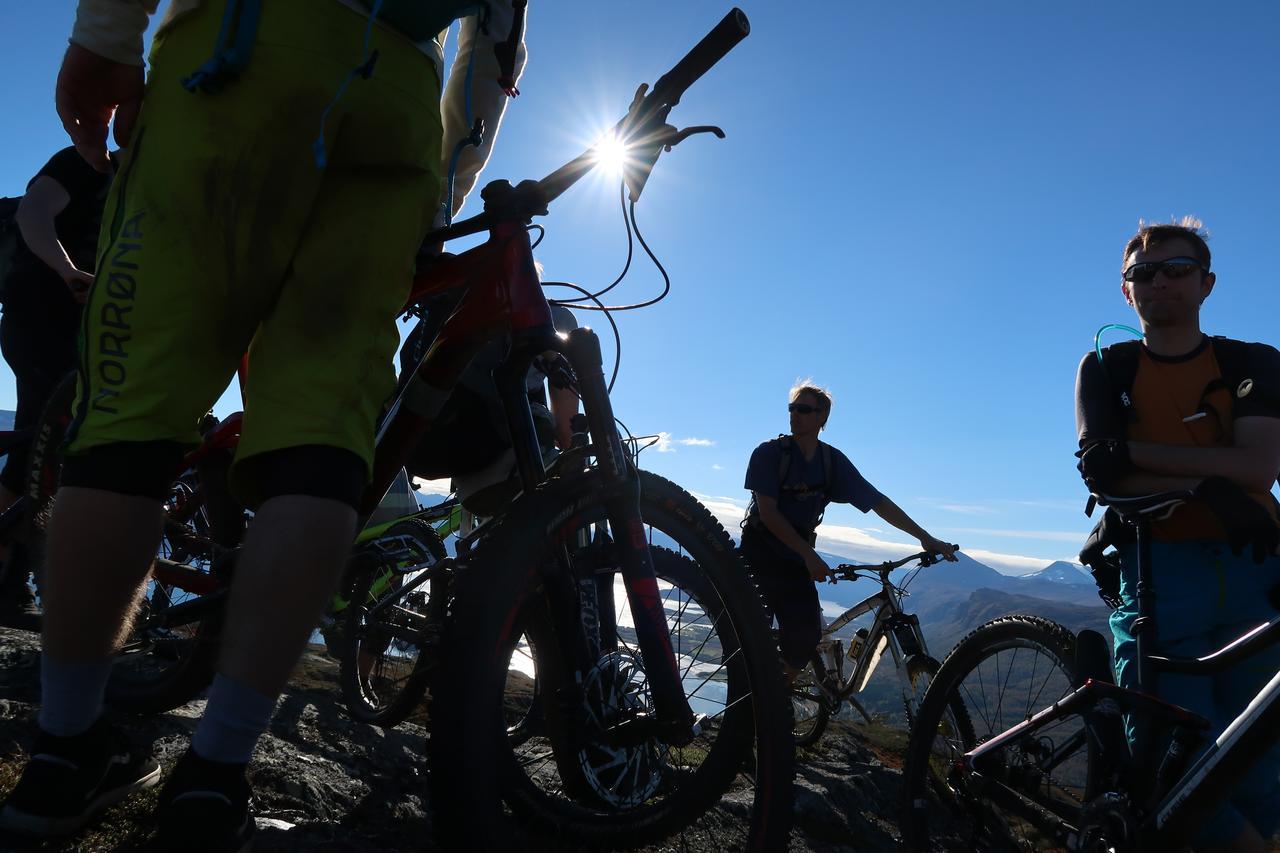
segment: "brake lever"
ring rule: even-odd
[[[725,132],[717,126],[692,126],[681,130],[677,130],[668,126],[669,136],[662,144],[668,153],[677,145],[693,135],[708,133],[715,135],[719,139],[725,139]]]

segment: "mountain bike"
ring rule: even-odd
[[[207,688],[214,677],[223,600],[229,587],[235,554],[249,522],[244,508],[228,493],[226,475],[239,440],[243,414],[238,412],[220,420],[207,415],[201,426],[202,442],[182,459],[164,506],[160,546],[130,632],[117,654],[105,698],[113,711],[141,714],[164,713],[191,701]],[[457,502],[447,502],[435,508],[364,528],[357,539],[341,587],[329,604],[326,621],[346,620],[348,606],[356,595],[370,597],[430,569],[446,556],[440,536],[427,522],[451,517]],[[354,663],[343,668],[340,683],[353,718],[390,727],[404,718],[423,696],[421,682],[400,674],[414,670],[420,645],[406,639],[398,627],[387,625],[379,649],[356,645],[353,658],[363,649],[365,666]],[[39,566],[62,461],[60,450],[71,415],[76,383],[74,374],[59,385],[34,428],[23,512],[30,522],[26,540]],[[401,607],[384,618],[404,621],[422,617],[426,598],[415,614]]]
[[[1134,529],[1137,544],[1138,608],[1142,628],[1136,631],[1140,689],[1124,689],[1113,684],[1109,642],[1096,632],[1084,630],[1077,636],[1049,621],[1027,616],[1002,617],[975,630],[949,654],[927,691],[910,738],[903,774],[903,831],[909,848],[924,851],[940,839],[956,838],[969,849],[1022,850],[1031,846],[1081,851],[1181,850],[1256,758],[1280,740],[1280,672],[1275,675],[1206,751],[1191,760],[1204,742],[1209,720],[1148,694],[1160,673],[1214,675],[1280,641],[1280,615],[1198,659],[1150,654],[1156,631],[1150,523],[1193,495],[1178,491],[1131,498],[1099,498]],[[1167,749],[1153,737],[1132,751],[1123,731],[1122,714],[1139,721],[1143,730],[1170,733]]]
[[[485,214],[426,237],[432,243],[488,230],[489,241],[456,257],[443,258],[418,277],[428,292],[471,285],[418,369],[430,387],[449,388],[477,345],[477,329],[511,330],[508,361],[494,373],[513,438],[524,493],[456,573],[446,632],[446,654],[432,686],[432,799],[445,846],[491,849],[515,843],[501,803],[565,836],[596,843],[642,843],[684,827],[722,796],[754,749],[755,783],[750,846],[777,849],[789,832],[792,746],[781,669],[765,628],[763,609],[726,534],[706,509],[673,484],[630,468],[608,399],[598,337],[582,327],[563,340],[554,335],[533,266],[527,223],[596,164],[592,150],[538,182],[492,183],[483,192]],[[643,87],[614,133],[631,146],[637,162],[626,179],[635,200],[660,152],[702,129],[675,130],[664,121],[683,91],[746,34],[745,18],[735,11],[646,95]],[[565,354],[588,421],[591,444],[545,482],[523,383],[533,356],[549,351]],[[546,747],[540,762],[524,760],[512,749],[505,710],[510,662],[522,636],[530,638],[543,710],[537,733]],[[624,625],[635,640],[615,650],[595,640],[582,587],[590,579],[595,589],[620,587]],[[606,523],[612,544],[606,566],[615,582],[593,583],[602,561],[580,544],[599,523]],[[430,419],[401,409],[383,434],[418,441]],[[657,572],[649,544],[663,544],[682,559],[667,579]],[[716,686],[716,706],[694,712],[689,698]],[[692,626],[681,615],[702,614]]]
[[[871,718],[854,696],[864,689],[887,650],[898,672],[904,711],[909,727],[925,690],[940,665],[929,655],[917,615],[905,613],[902,604],[907,587],[919,571],[943,560],[940,554],[921,552],[901,559],[874,565],[839,565],[831,571],[840,580],[874,579],[881,584],[880,590],[847,610],[825,627],[811,662],[797,678],[791,689],[796,746],[811,746],[819,740],[829,720],[846,701],[870,724]],[[837,633],[856,619],[872,613],[872,625],[868,628],[859,628],[851,638],[847,651]],[[917,560],[919,565],[898,584],[890,579],[891,572]]]

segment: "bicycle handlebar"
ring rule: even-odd
[[[832,570],[834,574],[845,579],[857,578],[857,571],[875,571],[881,574],[886,574],[911,562],[918,560],[921,568],[928,567],[941,562],[944,558],[941,553],[926,551],[922,551],[895,561],[888,561],[883,563],[863,565],[855,564],[841,564]],[[958,550],[959,545],[952,546]]]
[[[650,96],[668,107],[676,105],[686,90],[750,33],[749,21],[741,9],[734,7],[690,52],[656,82]]]
[[[662,147],[677,144],[684,136],[665,126],[667,112],[677,104],[686,90],[750,33],[749,21],[741,9],[734,7],[694,48],[664,75],[647,95],[643,95],[643,87],[625,116],[615,126],[615,133],[626,142],[634,142],[651,148],[653,160]],[[598,160],[594,146],[538,181],[526,181],[511,189],[511,200],[500,206],[487,198],[485,212],[446,227],[428,232],[423,239],[424,244],[442,243],[487,230],[500,221],[523,220],[546,213],[546,207],[597,165]],[[639,194],[633,190],[633,200]]]

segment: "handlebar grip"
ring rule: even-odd
[[[704,74],[750,33],[750,25],[745,13],[735,6],[696,46],[655,84],[651,96],[669,106],[676,105],[687,88]]]

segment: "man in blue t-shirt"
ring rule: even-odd
[[[767,605],[778,621],[780,645],[786,673],[791,680],[804,668],[821,638],[822,622],[815,581],[834,579],[830,569],[814,549],[817,528],[828,502],[849,503],[864,512],[873,511],[888,523],[919,540],[924,549],[954,561],[956,547],[936,539],[912,520],[901,508],[866,481],[843,453],[817,439],[831,412],[831,395],[825,389],[803,382],[791,390],[789,407],[791,435],[761,443],[752,454],[744,483],[753,495],[743,526],[741,551],[754,571]]]

